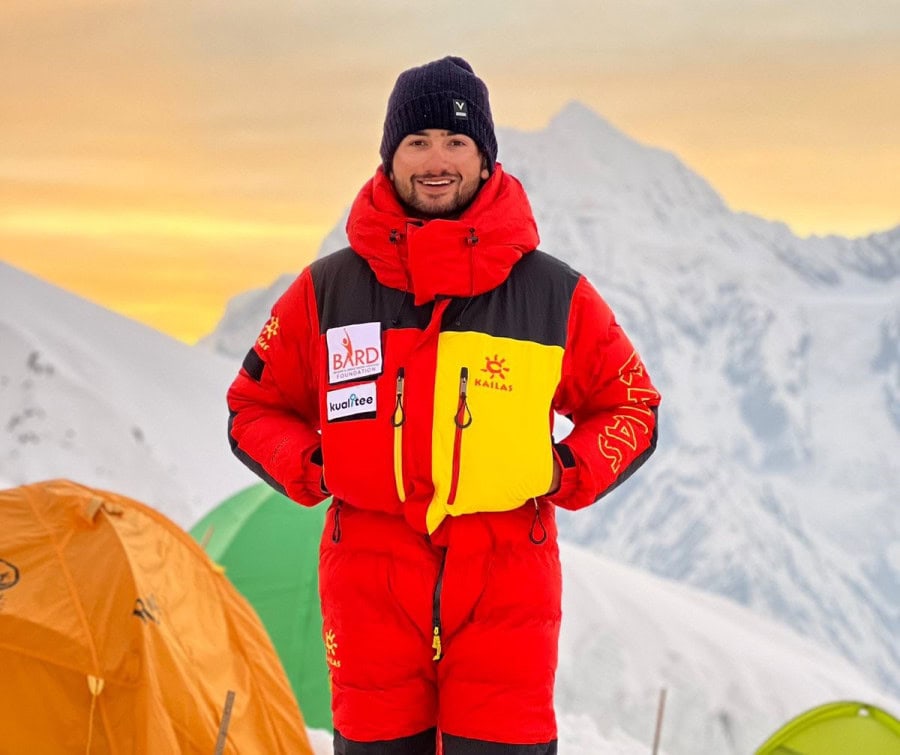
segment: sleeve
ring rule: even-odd
[[[570,310],[567,337],[560,384],[554,397],[554,410],[572,420],[574,430],[561,442],[554,445],[554,452],[562,470],[559,488],[547,498],[562,508],[579,509],[588,506],[633,474],[655,450],[657,435],[657,411],[660,395],[652,384],[642,361],[606,303],[583,276],[576,285]]]
[[[311,507],[327,496],[323,480],[318,400],[319,350],[318,318],[311,275],[308,267],[274,305],[270,317],[247,355],[237,376],[226,393],[229,415],[229,439],[233,452],[250,469],[273,487],[297,502]]]

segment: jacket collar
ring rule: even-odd
[[[423,221],[408,217],[398,199],[391,181],[380,167],[358,194],[351,208],[347,224],[347,234],[352,248],[367,261],[381,284],[414,293],[416,305],[427,303],[438,296],[469,297],[491,290],[506,280],[513,266],[525,254],[535,249],[539,242],[536,225],[525,191],[517,179],[503,172],[501,164],[496,164],[493,173],[481,188],[472,204],[455,220],[438,219]]]

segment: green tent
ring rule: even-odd
[[[900,721],[880,708],[858,702],[843,701],[825,704],[808,711],[791,720],[775,733],[756,751],[756,755],[845,755],[854,754],[900,755]]]
[[[322,632],[322,622],[318,592],[318,556],[327,503],[311,508],[300,506],[262,482],[243,490],[221,503],[191,529],[191,535],[204,547],[211,558],[224,567],[226,575],[257,612],[271,639],[285,669],[307,725],[312,728],[331,730],[330,688]]]

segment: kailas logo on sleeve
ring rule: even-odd
[[[329,380],[329,384],[334,384],[361,379],[380,374],[383,368],[380,322],[369,322],[333,328],[326,331]]]
[[[326,393],[327,413],[327,420],[331,422],[347,419],[361,419],[374,418],[376,414],[376,396],[375,383],[372,382],[330,391]]]

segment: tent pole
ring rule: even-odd
[[[652,754],[657,755],[660,742],[662,725],[665,708],[667,690],[663,686],[660,691],[657,714],[656,725],[653,744]]]
[[[215,750],[215,755],[223,755],[227,736],[227,732],[230,721],[231,713],[235,695],[235,691],[229,690],[227,694],[221,722],[219,728],[218,737]]]

